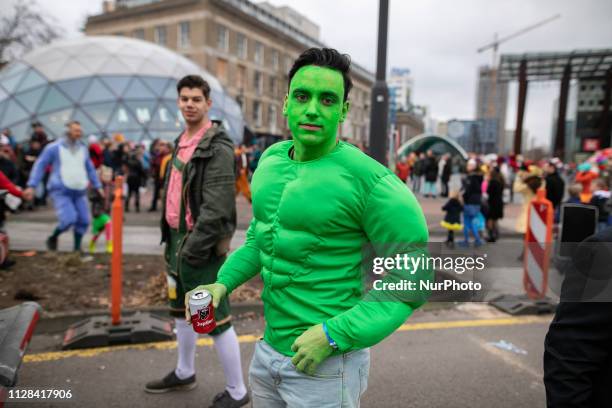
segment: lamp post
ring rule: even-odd
[[[389,0],[379,0],[379,6],[378,40],[377,49],[377,61],[376,80],[372,89],[371,101],[370,140],[370,150],[371,156],[385,166],[387,165],[388,114],[389,110],[389,91],[386,82],[386,65],[388,13]]]

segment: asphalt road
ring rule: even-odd
[[[542,381],[543,341],[551,316],[511,318],[487,306],[471,303],[448,309],[433,309],[417,313],[394,334],[373,348],[368,390],[362,400],[362,407],[541,407],[545,405],[545,393]],[[200,338],[197,354],[198,388],[189,392],[154,395],[144,394],[143,385],[147,381],[164,375],[175,366],[176,356],[174,342],[158,343],[152,345],[119,347],[89,351],[58,352],[54,351],[59,335],[41,334],[35,337],[21,369],[19,386],[25,388],[51,388],[71,390],[73,397],[70,401],[28,403],[27,406],[62,407],[206,407],[216,393],[223,389],[224,379],[216,354],[208,338]],[[263,329],[263,320],[258,318],[236,327],[240,335],[243,366],[245,376],[255,342]],[[8,403],[6,407],[24,407],[23,403]],[[504,346],[499,348],[492,343]]]

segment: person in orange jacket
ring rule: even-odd
[[[582,203],[589,203],[591,199],[592,195],[591,186],[592,182],[598,177],[597,173],[591,170],[591,163],[583,163],[578,166],[578,171],[575,177],[575,182],[582,184],[582,192],[580,198]]]

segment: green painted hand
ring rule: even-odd
[[[212,297],[212,304],[215,309],[219,306],[220,301],[227,293],[227,289],[225,285],[218,283],[214,283],[207,285],[201,285],[190,291],[185,294],[185,313],[186,321],[190,323],[191,321],[191,317],[189,311],[189,303],[188,301],[192,293],[198,290],[206,290],[211,293]]]
[[[331,347],[323,330],[322,324],[318,324],[310,328],[297,338],[290,349],[296,353],[292,359],[292,362],[298,371],[311,375],[315,373],[317,367],[328,357],[332,354],[333,348]]]

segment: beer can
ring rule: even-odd
[[[191,294],[189,301],[189,310],[193,329],[198,333],[204,334],[209,333],[216,328],[216,324],[214,316],[214,310],[212,302],[212,295],[207,290],[198,290]]]

